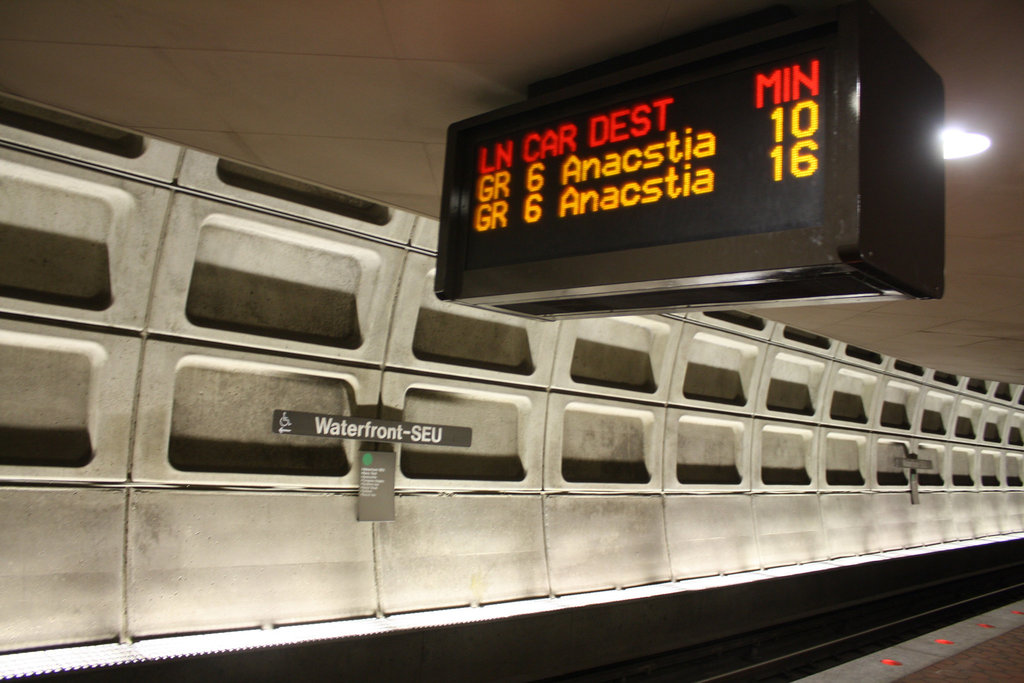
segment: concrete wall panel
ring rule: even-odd
[[[996,402],[1012,407],[1014,401],[1018,395],[1020,390],[1020,385],[1003,382],[993,382],[993,388],[990,394],[991,398]]]
[[[549,592],[546,572],[541,499],[539,495],[443,496],[401,495],[396,499],[396,520],[378,525],[381,581],[381,607],[385,613],[480,604],[516,599],[546,596]]]
[[[876,352],[846,343],[839,343],[836,352],[836,359],[844,362],[863,367],[875,373],[880,373],[885,369],[892,367],[891,359]]]
[[[912,505],[909,492],[872,494],[874,502],[875,521],[881,549],[890,550],[905,547],[912,547],[948,541],[957,539],[949,495],[944,492],[927,492],[920,494],[920,505]]]
[[[762,566],[769,567],[801,563],[824,559],[829,555],[824,534],[818,496],[813,494],[781,494],[757,496],[753,497],[755,528],[758,538],[759,552]]]
[[[874,516],[874,522],[877,544],[880,550],[889,550],[910,547],[917,536],[913,527],[911,517],[913,510],[911,504],[909,492],[881,493],[870,495]],[[928,495],[928,499],[934,499],[938,494]],[[943,502],[946,496],[941,493]]]
[[[403,255],[402,251],[328,230],[181,195],[175,200],[167,241],[158,273],[152,320],[153,330],[184,337],[298,352],[330,358],[380,363],[383,358],[392,300]]]
[[[948,438],[955,422],[955,412],[956,398],[953,394],[926,387],[922,401],[922,407],[920,419],[917,426],[919,433],[934,438]]]
[[[125,494],[122,490],[25,488],[9,487],[0,490],[0,568],[0,651],[75,643],[116,639],[121,629],[124,501]]]
[[[918,469],[918,482],[920,490],[939,490],[948,489],[951,485],[949,473],[950,451],[948,444],[921,440],[913,441],[914,449],[913,453],[920,459],[930,461],[934,464],[930,469]]]
[[[4,149],[0,151],[0,187],[4,188],[0,208],[0,310],[64,319],[84,320],[135,329],[143,327],[153,268],[169,194],[166,190]]]
[[[1012,520],[1007,517],[1005,505],[1002,496],[992,496],[978,492],[975,523],[976,537],[981,537],[1000,534],[1004,534],[1018,531]]]
[[[874,428],[880,431],[899,433],[911,433],[920,422],[919,418],[921,386],[901,379],[884,377],[881,384],[876,417],[871,423]]]
[[[971,539],[986,535],[999,533],[999,527],[998,520],[993,518],[994,512],[985,502],[990,498],[981,496],[975,492],[954,491],[949,494],[954,526],[955,537],[959,539]]]
[[[663,451],[665,408],[594,398],[582,398],[553,393],[549,396],[545,466],[545,490],[639,491],[644,490],[661,491]]]
[[[740,494],[723,495],[670,495],[665,498],[666,531],[673,578],[679,579],[752,570],[760,566],[757,544],[754,528],[751,496]]]
[[[269,358],[256,354],[151,341],[146,346],[134,456],[133,478],[137,481],[182,483],[356,487],[355,451],[363,446],[352,440],[277,433],[272,430],[274,409],[337,415],[369,416],[376,407],[380,376],[376,370],[281,358]]]
[[[798,349],[807,353],[828,358],[834,357],[839,349],[840,343],[830,338],[788,325],[777,324],[771,336],[771,341],[775,343],[789,348]]]
[[[1006,527],[1008,532],[1015,532],[1024,531],[1024,492],[1016,491],[1008,491],[1000,498],[1002,505],[1001,517],[1005,520]]]
[[[1024,486],[1024,454],[1015,452],[1007,452],[1004,461],[1005,483],[1006,487],[1012,489]]]
[[[749,491],[752,485],[751,464],[751,444],[754,424],[751,418],[721,414],[701,413],[669,407],[665,431],[664,488],[669,491]]]
[[[817,485],[819,451],[818,446],[819,428],[808,425],[761,420],[754,420],[754,432],[752,465],[753,469],[753,486],[755,490],[804,490]]]
[[[448,375],[545,387],[550,383],[559,323],[539,321],[505,315],[439,300],[434,293],[434,259],[428,256],[410,253],[407,258],[390,335],[387,362],[388,368],[417,368]]]
[[[178,181],[182,186],[276,212],[335,227],[345,232],[361,234],[401,244],[408,243],[415,217],[407,212],[390,210],[387,222],[381,225],[356,219],[321,207],[322,201],[340,195],[332,204],[341,205],[348,199],[356,210],[367,201],[345,195],[332,190],[297,192],[286,184],[289,180],[283,176],[275,178],[271,173],[265,177],[276,179],[279,183],[264,181],[260,184],[269,186],[269,192],[262,192],[241,185],[220,169],[218,157],[193,150],[185,150]]]
[[[717,311],[697,311],[669,315],[682,318],[701,326],[724,330],[751,337],[762,339],[766,341],[772,337],[778,324],[759,315],[755,312],[749,312],[733,310],[721,310]]]
[[[957,533],[951,496],[946,492],[922,492],[920,505],[910,505],[914,525],[911,540],[912,547],[952,541],[960,537]],[[903,504],[907,504],[910,495],[904,494],[903,499]]]
[[[877,414],[877,401],[879,394],[879,375],[858,367],[836,362],[831,366],[823,415],[823,419],[851,427],[867,428],[874,423],[873,417]]]
[[[333,494],[203,492],[143,490],[132,493],[128,540],[128,619],[130,632],[141,636],[209,629],[237,628],[372,615],[376,607],[371,524],[356,522],[356,496]]]
[[[0,102],[6,123],[0,124],[0,138],[27,147],[73,160],[117,170],[160,181],[172,181],[182,149],[177,145],[126,132],[112,140],[110,136],[117,131],[104,125],[102,133],[98,133],[94,124],[84,123],[69,116],[41,114],[37,107],[27,106],[12,98],[3,97]],[[52,135],[57,127],[65,134],[61,139]]]
[[[671,576],[666,539],[662,496],[613,496],[549,495],[544,498],[548,563],[552,592],[561,594],[645,584],[668,580]]]
[[[795,420],[816,421],[824,414],[823,408],[826,382],[830,361],[807,353],[800,353],[778,347],[772,346],[767,350],[761,383],[761,388],[756,405],[759,413]]]
[[[955,391],[962,390],[966,382],[966,378],[943,371],[928,369],[925,374],[925,382],[936,386],[948,391]]]
[[[978,485],[977,467],[978,463],[978,450],[972,447],[958,445],[950,447],[949,476],[949,487],[953,490],[976,489]]]
[[[822,427],[819,444],[818,465],[818,482],[819,488],[831,490],[863,490],[869,486],[872,476],[873,461],[869,456],[868,449],[870,438],[868,433]]]
[[[428,250],[436,254],[438,246],[439,226],[439,222],[435,219],[428,218],[421,216],[417,216],[413,224],[410,240],[410,245],[417,248]]]
[[[683,326],[680,322],[663,316],[624,316],[612,318],[576,319],[564,321],[561,325],[552,383],[555,388],[644,400],[664,402],[668,394],[678,342]]]
[[[878,552],[882,549],[876,529],[874,505],[874,496],[857,493],[838,493],[821,495],[820,500],[823,528],[828,550],[828,556],[833,558]]]
[[[698,409],[737,412],[747,414],[753,413],[758,395],[766,346],[764,342],[738,335],[689,324],[684,330],[678,351],[668,400],[670,404]]]
[[[981,439],[982,433],[982,416],[985,407],[983,403],[977,400],[961,397],[957,403],[951,436],[953,440],[975,443]]]
[[[132,417],[131,410],[141,342],[133,338],[7,320],[0,332],[0,476],[11,479],[121,481],[126,477]]]
[[[1003,486],[1004,476],[1004,452],[1000,450],[990,449],[981,449],[979,453],[978,470],[979,484],[979,488],[983,490],[991,490]]]
[[[919,365],[901,359],[893,358],[887,358],[884,367],[886,373],[912,380],[924,382],[928,381],[927,376],[927,369]]]
[[[1007,438],[1006,443],[1011,447],[1024,447],[1024,413],[1015,411],[1010,414],[1008,419],[1007,430]]]
[[[949,491],[934,491],[921,493],[921,504],[914,506],[910,504],[913,534],[910,541],[910,547],[930,545],[960,540],[964,538],[959,532],[953,504],[952,495]],[[904,503],[909,500],[909,495],[904,494],[903,499]]]
[[[979,486],[984,489],[1001,486],[1003,481],[1002,476],[1003,452],[990,449],[982,449],[979,453],[978,473],[979,477]]]
[[[992,391],[995,387],[996,383],[981,378],[969,377],[964,388],[967,393],[977,396],[987,398],[991,397]]]
[[[383,418],[410,422],[465,427],[472,429],[472,444],[468,447],[410,444],[395,444],[400,469],[396,474],[396,487],[417,490],[540,490],[543,482],[542,460],[547,396],[542,392],[503,386],[479,384],[442,378],[424,378],[398,373],[386,372],[381,397]]]
[[[982,431],[981,438],[983,442],[987,444],[1000,445],[1006,443],[1008,435],[1008,426],[1010,415],[1010,411],[1005,408],[994,405],[986,405],[982,421]]]
[[[873,488],[884,491],[896,488],[906,489],[909,485],[908,470],[896,465],[896,459],[910,457],[915,453],[913,440],[908,437],[891,436],[874,434],[871,437],[870,455],[872,476],[870,480]]]

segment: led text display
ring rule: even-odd
[[[489,135],[486,125],[467,151],[473,156],[464,160],[462,177],[471,200],[460,220],[466,232],[466,269],[482,268],[585,254],[812,226],[821,222],[826,117],[827,55],[808,54],[710,79],[665,87],[647,96],[619,100],[613,105],[564,114],[500,136]]]

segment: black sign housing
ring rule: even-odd
[[[647,63],[451,125],[449,129],[436,282],[438,297],[518,314],[557,317],[685,307],[718,308],[754,304],[942,296],[944,250],[944,173],[939,134],[943,119],[942,80],[870,6],[858,1],[821,16],[793,20]]]

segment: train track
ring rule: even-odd
[[[550,679],[583,683],[611,681],[794,681],[979,614],[1024,597],[1024,575],[1018,565],[922,588],[910,588],[904,593],[708,643]]]

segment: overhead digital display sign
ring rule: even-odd
[[[824,50],[707,80],[663,89],[641,99],[628,100],[477,143],[466,251],[466,269],[659,245],[817,225],[822,222],[824,185],[821,166],[827,140],[822,125],[828,114],[821,79],[829,74]]]
[[[436,289],[440,297],[502,310],[547,317],[695,306],[873,297],[933,297],[941,294],[943,175],[936,134],[942,118],[942,87],[937,75],[867,6],[858,2],[824,18],[760,32],[746,42],[733,40],[716,55],[706,49],[692,62],[685,54],[593,85],[555,93],[453,125],[449,131]],[[902,267],[908,256],[931,261]]]

